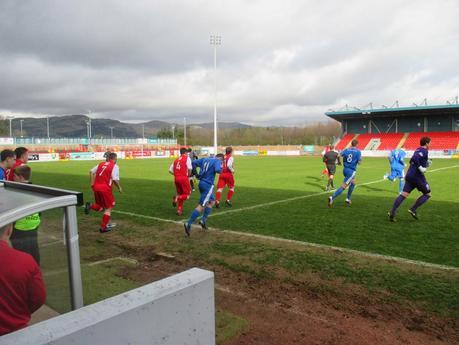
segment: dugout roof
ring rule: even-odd
[[[0,228],[32,214],[58,208],[64,209],[64,218],[63,227],[68,263],[69,283],[72,309],[76,309],[83,306],[83,293],[81,275],[76,207],[83,205],[83,194],[80,192],[71,191],[35,185],[5,181],[0,181]]]

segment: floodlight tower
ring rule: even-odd
[[[214,48],[214,152],[215,156],[218,152],[217,151],[218,147],[217,122],[217,46],[221,45],[221,36],[217,35],[211,35],[210,38],[210,43]]]
[[[47,128],[47,137],[49,141],[50,139],[50,129],[49,120],[49,116],[46,116],[46,120],[47,124],[46,122]]]
[[[87,110],[87,115],[88,119],[86,123],[87,123],[88,135],[88,140],[90,141],[92,137],[92,126],[90,114],[91,116],[92,112],[91,110]]]
[[[184,117],[184,145],[186,148],[187,144],[187,128],[186,117]]]
[[[13,137],[12,130],[12,120],[15,118],[12,116],[8,116],[7,118],[9,121],[9,135],[11,139]]]

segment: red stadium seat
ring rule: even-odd
[[[427,136],[431,138],[431,142],[430,147],[431,150],[452,150],[457,149],[459,142],[459,132],[419,132],[415,133],[410,133],[407,138],[404,145],[406,149],[410,150],[414,150],[419,147],[421,137]]]
[[[414,150],[419,147],[421,137],[428,136],[432,139],[430,147],[431,150],[454,150],[458,148],[459,142],[459,132],[418,132],[414,133],[409,133],[403,146],[408,150]],[[372,150],[391,150],[397,148],[400,144],[405,134],[403,133],[375,133],[369,134],[365,133],[357,136],[359,143],[357,147],[361,150],[369,149]],[[337,150],[343,150],[355,136],[355,134],[346,134],[337,145]],[[374,145],[368,145],[373,141]]]

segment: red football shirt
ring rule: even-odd
[[[233,172],[232,168],[233,164],[233,158],[231,154],[226,154],[224,158],[223,164],[222,167],[222,174],[232,174]]]
[[[112,186],[113,180],[119,180],[119,173],[118,166],[112,160],[107,162],[101,162],[96,168],[92,170],[95,174],[95,178],[93,186],[93,190],[98,191],[112,191]]]
[[[32,256],[23,252],[11,248],[6,241],[0,240],[0,336],[17,330],[26,327],[30,320],[31,314],[41,307],[45,303],[46,295],[45,287],[40,269]]]
[[[192,170],[191,160],[187,154],[183,154],[172,163],[171,169],[175,177],[188,177],[188,170]]]
[[[19,166],[21,166],[25,164],[22,160],[16,159],[16,160],[12,168],[7,171],[8,176],[7,180],[10,181],[14,181],[14,169]]]

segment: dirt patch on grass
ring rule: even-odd
[[[143,283],[154,281],[196,266],[214,271],[216,279],[216,303],[218,308],[232,313],[248,321],[248,329],[241,334],[225,343],[229,345],[242,344],[284,345],[291,344],[389,344],[459,344],[458,321],[428,313],[417,305],[406,301],[399,302],[395,298],[391,303],[384,292],[370,292],[358,285],[345,284],[338,279],[325,280],[313,272],[295,275],[290,272],[274,269],[266,274],[261,274],[256,266],[243,265],[244,261],[239,259],[223,261],[199,251],[199,246],[213,241],[206,234],[196,233],[192,241],[184,238],[180,228],[172,225],[148,241],[141,237],[142,231],[150,231],[152,229],[136,225],[136,233],[129,232],[134,226],[128,222],[121,222],[120,230],[104,236],[102,240],[99,234],[93,232],[82,234],[83,243],[97,241],[103,241],[105,251],[97,257],[107,256],[114,252],[136,259],[140,264],[136,267],[127,267],[118,273],[124,278]],[[227,234],[218,237],[218,241],[236,240]]]

